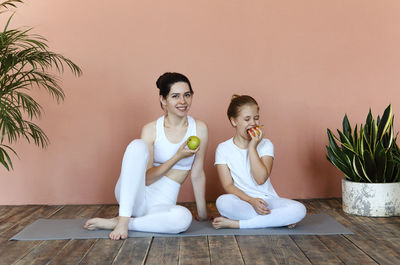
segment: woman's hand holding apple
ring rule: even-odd
[[[190,136],[187,140],[187,145],[189,149],[193,150],[197,149],[197,148],[200,144],[200,139],[196,136]]]
[[[180,160],[181,159],[188,157],[189,157],[197,153],[197,152],[200,148],[199,144],[195,149],[192,149],[188,148],[188,141],[185,141],[179,148],[176,154]],[[192,147],[194,146],[193,144]]]

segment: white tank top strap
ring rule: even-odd
[[[164,131],[164,120],[165,116],[164,115],[157,119],[156,126],[156,141],[158,141],[166,139],[166,137]]]
[[[153,165],[158,166],[164,163],[172,157],[177,151],[182,144],[187,140],[189,136],[197,136],[196,128],[196,124],[195,119],[187,115],[188,123],[188,127],[185,135],[179,143],[175,144],[170,142],[167,138],[165,134],[164,126],[164,122],[165,116],[161,116],[163,117],[158,118],[156,124],[156,139],[154,143],[154,150]],[[190,170],[194,161],[195,155],[182,159],[175,164],[172,168],[175,169],[186,170]]]

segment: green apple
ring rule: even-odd
[[[187,141],[187,145],[189,149],[194,150],[198,147],[200,143],[200,139],[196,136],[190,136]]]

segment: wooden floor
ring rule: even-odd
[[[8,241],[8,239],[38,218],[73,218],[80,217],[89,218],[95,216],[112,217],[116,215],[118,209],[116,205],[42,206],[0,206],[0,265],[15,264],[166,264],[322,264],[400,264],[400,217],[382,218],[369,218],[347,215],[342,212],[340,201],[335,199],[327,200],[303,200],[309,213],[327,213],[354,232],[354,235],[310,236],[219,236],[197,237],[163,238],[132,238],[122,241],[114,241],[105,239],[40,241]],[[208,203],[209,211],[216,216],[215,204]],[[193,212],[194,204],[185,204]]]

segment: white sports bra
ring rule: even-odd
[[[164,129],[164,115],[163,117],[158,118],[156,124],[156,139],[154,143],[153,150],[154,155],[153,160],[153,165],[158,166],[164,163],[173,157],[181,145],[191,136],[196,136],[196,124],[195,120],[191,117],[187,115],[188,123],[188,128],[184,137],[179,143],[175,144],[171,143],[166,137]],[[171,169],[187,170],[191,170],[195,155],[192,156],[188,157],[179,160]]]

